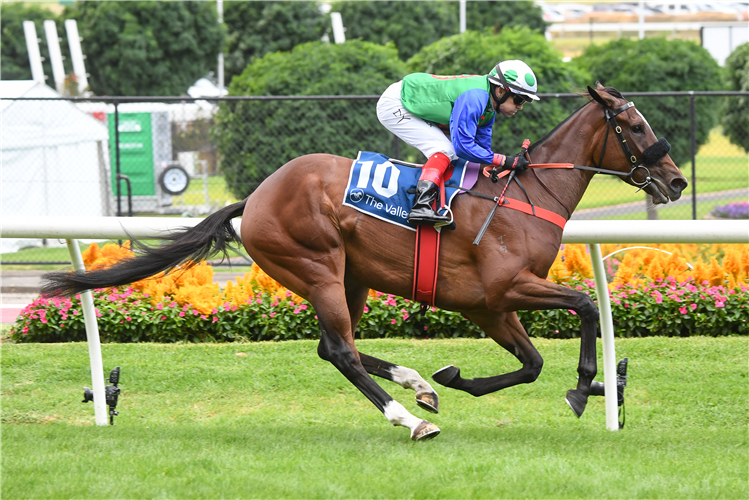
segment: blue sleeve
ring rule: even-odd
[[[485,110],[487,103],[490,98],[487,91],[480,89],[472,89],[463,93],[456,99],[450,119],[451,139],[458,157],[477,163],[489,163],[493,161],[494,154],[491,150],[491,136],[494,120],[479,128],[478,124]]]

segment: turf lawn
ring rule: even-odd
[[[538,381],[479,398],[436,386],[441,398],[441,414],[431,415],[415,406],[412,393],[384,380],[382,385],[411,412],[438,425],[443,433],[430,442],[410,442],[406,428],[395,428],[329,364],[317,358],[313,341],[271,343],[206,345],[114,344],[103,346],[105,370],[121,365],[121,395],[114,427],[95,427],[92,405],[80,403],[83,385],[90,385],[86,344],[2,344],[2,498],[665,498],[748,498],[749,462],[747,431],[749,338],[725,337],[617,339],[617,357],[630,357],[625,428],[616,432],[605,430],[604,398],[592,398],[584,415],[578,420],[564,402],[565,391],[574,386],[580,341],[534,339],[546,363]],[[488,340],[371,340],[357,342],[364,352],[417,369],[425,376],[450,363],[462,368],[464,377],[489,376],[518,368],[513,357]]]

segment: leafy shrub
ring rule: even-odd
[[[749,121],[747,117],[749,113],[749,97],[745,96],[726,97],[721,123],[726,134],[732,143],[741,147],[749,153]],[[725,66],[728,90],[749,91],[749,41],[736,48],[726,60]]]
[[[234,195],[240,199],[246,197],[268,176],[286,162],[307,153],[328,153],[354,157],[359,150],[390,151],[394,139],[376,118],[375,101],[339,100],[241,101],[221,103],[212,134],[222,158],[222,171]],[[391,84],[405,76],[405,65],[399,60],[395,49],[353,40],[344,44],[309,43],[296,46],[292,51],[271,53],[252,62],[241,75],[234,77],[229,90],[230,95],[252,96],[325,95],[367,95],[380,94]]]
[[[94,291],[95,306],[102,342],[202,342],[320,338],[315,311],[306,301],[286,290],[256,266],[243,277],[239,277],[222,291],[212,281],[212,269],[203,263],[174,277],[165,276],[138,282],[129,287]],[[631,248],[621,261],[611,257],[606,263],[612,282],[609,287],[616,334],[623,337],[749,334],[747,322],[749,301],[749,249],[744,245],[665,245],[670,250]],[[421,338],[480,338],[486,336],[480,329],[457,313],[432,308],[425,316],[414,316],[419,310],[418,303],[372,290],[356,334],[361,338],[410,337]],[[18,342],[50,342],[81,341],[86,339],[80,296],[70,299],[37,299],[22,312],[11,330],[11,338]],[[589,259],[583,245],[565,245],[551,269],[549,279],[597,298]],[[517,314],[531,337],[570,338],[579,337],[580,321],[575,312],[564,310],[521,311]],[[84,253],[88,266],[106,265],[119,255],[123,258],[132,255],[127,248],[119,250],[114,246],[101,249],[91,248]],[[616,245],[603,245],[603,252],[613,253],[623,249]],[[694,263],[692,270],[686,264],[688,260]]]
[[[632,92],[686,91],[711,91],[722,90],[721,69],[706,49],[690,41],[660,38],[646,38],[639,40],[631,40],[622,38],[603,45],[590,45],[574,61],[576,65],[590,73],[593,78],[608,86],[613,86],[623,93]],[[672,146],[670,155],[677,165],[688,161],[691,156],[690,135],[689,100],[684,97],[659,96],[651,99],[637,98],[637,107],[642,112],[657,135],[664,135]],[[696,112],[696,142],[698,147],[707,141],[710,130],[716,125],[718,108],[714,98],[701,98],[695,100]]]
[[[562,61],[562,57],[541,34],[526,27],[507,27],[498,33],[469,31],[442,39],[424,48],[408,61],[410,71],[445,75],[468,74],[488,74],[500,60],[521,59],[532,68],[538,79],[538,92],[544,93],[570,92],[591,82],[587,74]],[[544,99],[525,105],[523,111],[508,120],[498,114],[494,127],[492,145],[494,150],[506,153],[518,150],[524,139],[529,138],[532,142],[541,138],[575,109],[583,104],[583,100],[571,99]]]

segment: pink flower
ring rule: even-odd
[[[391,322],[391,324],[395,324],[396,323],[396,319],[392,319]]]
[[[29,330],[28,326],[25,326],[22,330],[23,334],[27,334]]]
[[[213,323],[217,322],[218,320],[218,318],[214,316],[212,322]]]
[[[292,292],[288,290],[287,289],[286,296],[286,297],[290,297],[292,296]]]
[[[403,314],[403,319],[404,321],[408,319],[409,315],[406,313]]]
[[[165,316],[161,316],[160,320],[162,321],[166,320],[167,317]]]
[[[393,298],[389,298],[385,303],[385,305],[394,306],[398,305],[397,304],[396,302]]]
[[[100,309],[95,309],[95,314],[97,317],[101,317],[102,315],[102,313],[98,310]]]
[[[270,315],[271,318],[275,316],[276,314],[276,312],[271,312]]]
[[[185,312],[183,311],[182,310],[179,314],[179,317],[183,317],[185,316]]]
[[[655,302],[659,304],[662,303],[663,300],[662,295],[661,293],[657,291],[653,291],[651,295],[655,297]]]
[[[716,308],[721,308],[725,307],[724,304],[725,303],[718,300],[716,300],[715,305]]]
[[[218,312],[219,311],[215,308],[213,308],[211,314],[217,314]]]
[[[294,314],[298,314],[302,311],[299,308],[295,308],[293,311]]]
[[[688,307],[684,306],[678,309],[681,314],[687,314],[687,308]]]
[[[364,308],[364,313],[368,313],[369,311],[369,309],[366,305]]]
[[[571,314],[575,315],[577,314],[574,310],[568,309],[568,310]]]
[[[193,315],[198,315],[199,313],[198,311],[194,309],[192,312],[193,312]]]
[[[200,315],[202,320],[203,318],[204,320],[208,318],[204,315]]]
[[[305,310],[309,307],[305,304],[302,304],[298,307],[302,310]]]
[[[125,319],[128,321],[130,321],[133,319],[129,316],[128,315]]]
[[[163,302],[162,304],[161,302],[157,304],[156,307],[157,310],[162,310],[164,306],[163,307]]]
[[[694,311],[697,307],[697,304],[695,303],[691,303],[689,307]]]

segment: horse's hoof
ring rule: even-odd
[[[460,369],[453,366],[453,365],[449,365],[435,372],[432,376],[433,380],[442,385],[449,387],[451,383],[456,379],[460,377]]]
[[[576,390],[567,390],[566,401],[577,417],[580,418],[584,411],[586,406],[588,397],[583,395],[580,391]]]
[[[430,422],[423,420],[412,432],[411,439],[415,441],[422,441],[434,438],[440,433],[440,429],[435,425]]]
[[[427,411],[437,414],[439,411],[439,400],[438,395],[434,392],[424,392],[416,394],[416,402],[418,406]]]

